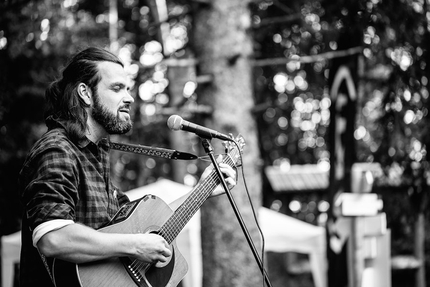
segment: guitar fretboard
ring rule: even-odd
[[[173,241],[205,201],[212,193],[217,186],[221,183],[221,181],[215,169],[206,177],[206,178],[193,189],[189,197],[178,207],[174,213],[159,230],[160,235],[164,237],[169,244]],[[225,156],[222,162],[227,164],[233,167],[236,163],[232,160],[237,157],[239,153],[237,149],[233,149],[227,156]]]

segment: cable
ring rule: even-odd
[[[240,147],[236,141],[234,141],[239,151],[241,164],[242,177],[246,193],[248,198],[257,228],[260,234],[261,239],[262,243],[261,248],[262,248],[261,253],[262,251],[262,258],[263,270],[264,268],[264,253],[265,239],[262,231],[258,221],[258,217],[256,214],[255,208],[254,208],[251,197],[249,192],[244,173],[244,163],[241,150],[240,151]],[[264,271],[263,274],[263,287],[264,287],[265,278],[264,277]]]
[[[261,248],[262,257],[261,258],[261,262],[257,262],[262,264],[260,265],[261,269],[263,278],[262,286],[264,287],[264,283],[266,282],[268,286],[271,286],[271,284],[267,274],[264,268],[264,253],[265,239],[262,231],[258,221],[258,217],[252,201],[245,177],[243,165],[243,156],[241,151],[241,147],[239,145],[237,141],[233,140],[237,148],[239,153],[240,165],[238,165],[233,162],[236,168],[243,166],[242,167],[242,177],[245,189],[251,208],[256,225],[261,238],[262,245]],[[197,158],[201,160],[206,160],[207,156],[201,156]],[[253,250],[255,256],[259,256],[255,249],[251,246],[252,252]],[[256,260],[260,261],[260,258],[256,257]],[[251,241],[252,243],[252,239],[250,239]],[[249,233],[248,236],[250,236]]]

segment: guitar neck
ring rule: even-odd
[[[204,179],[204,180],[194,187],[191,193],[187,198],[176,210],[173,214],[159,230],[160,234],[170,243],[175,239],[181,230],[182,230],[192,217],[199,209],[205,201],[212,193],[217,186],[221,183],[221,181],[215,169]],[[226,163],[234,167],[234,163],[232,159],[231,154],[223,159],[223,163]],[[233,149],[232,153],[236,152]]]

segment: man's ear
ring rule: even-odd
[[[87,105],[91,105],[92,101],[91,102],[91,97],[92,95],[91,90],[86,84],[82,83],[80,83],[77,88],[79,96],[82,98]]]

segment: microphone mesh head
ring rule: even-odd
[[[167,126],[170,127],[168,128],[174,131],[181,130],[182,124],[182,118],[180,116],[176,115],[171,115],[173,116],[170,116],[167,122]]]

